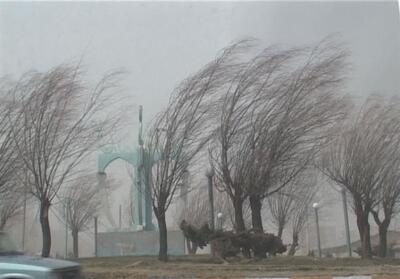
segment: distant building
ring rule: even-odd
[[[400,258],[400,231],[388,231],[387,237],[388,253],[388,257]],[[327,255],[331,255],[334,257],[348,257],[348,250],[347,245],[340,245],[342,246],[331,247],[322,249],[322,254],[326,256]],[[353,256],[359,257],[356,251],[361,247],[360,239],[351,243],[351,248],[353,252]],[[371,245],[374,250],[379,246],[379,237],[378,233],[371,236]]]

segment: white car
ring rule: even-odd
[[[0,279],[80,279],[81,277],[80,264],[63,260],[44,258],[37,256],[28,256],[21,252],[17,251],[16,247],[6,233],[0,231]]]

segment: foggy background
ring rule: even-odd
[[[148,123],[167,103],[169,95],[179,82],[216,56],[217,52],[235,40],[250,37],[260,39],[260,45],[279,44],[286,46],[294,46],[315,43],[332,33],[338,33],[351,51],[351,74],[346,91],[357,99],[361,99],[372,93],[387,95],[397,95],[400,87],[400,22],[398,1],[360,2],[294,2],[143,2],[41,3],[0,3],[0,76],[9,75],[16,78],[28,70],[46,71],[62,63],[82,63],[89,79],[95,81],[110,70],[121,69],[126,71],[118,94],[128,97],[135,109],[140,103],[144,108],[144,123]],[[323,247],[344,244],[345,238],[340,194],[327,186],[326,195],[331,199],[321,209],[321,230]],[[118,205],[126,206],[130,185],[126,164],[120,160],[107,167],[107,174],[120,184],[112,197],[112,213],[118,223]],[[33,203],[28,211],[27,232],[28,237],[26,247],[32,252],[39,252],[41,245],[41,237],[37,206]],[[54,215],[51,221],[53,244],[52,253],[64,254],[64,227]],[[120,143],[134,147],[137,141],[137,108],[128,113],[129,120],[124,131],[128,136]],[[81,246],[80,251],[82,256],[93,256],[93,233],[87,232],[80,235]],[[21,243],[21,220],[15,220],[11,230],[16,241]],[[353,216],[351,212],[352,240],[357,238]],[[102,230],[111,229],[109,224],[103,219]],[[395,220],[391,228],[400,230],[400,223]],[[92,169],[96,172],[96,162],[93,156]],[[169,218],[170,227],[174,225],[173,218]],[[372,235],[377,229],[372,224]],[[311,235],[315,228],[309,227]],[[174,214],[173,207],[168,213]],[[311,242],[316,239],[310,236]]]

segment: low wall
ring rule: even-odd
[[[98,233],[98,256],[112,256],[135,255],[158,255],[159,247],[159,231],[118,231],[116,232],[104,232]],[[185,255],[185,242],[184,237],[181,231],[168,231],[168,255]]]

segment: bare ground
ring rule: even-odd
[[[83,267],[84,275],[89,279],[119,279],[156,278],[234,278],[240,277],[307,276],[311,277],[321,275],[369,275],[388,274],[397,275],[400,279],[400,260],[393,259],[381,260],[383,259],[364,260],[352,258],[346,258],[336,259],[330,258],[318,259],[307,257],[278,257],[259,260],[254,259],[250,260],[241,258],[231,259],[227,262],[217,258],[212,258],[209,256],[199,255],[197,256],[187,256],[171,257],[168,263],[159,262],[156,257],[149,256],[147,257],[132,256],[99,258],[88,258],[79,260]]]

